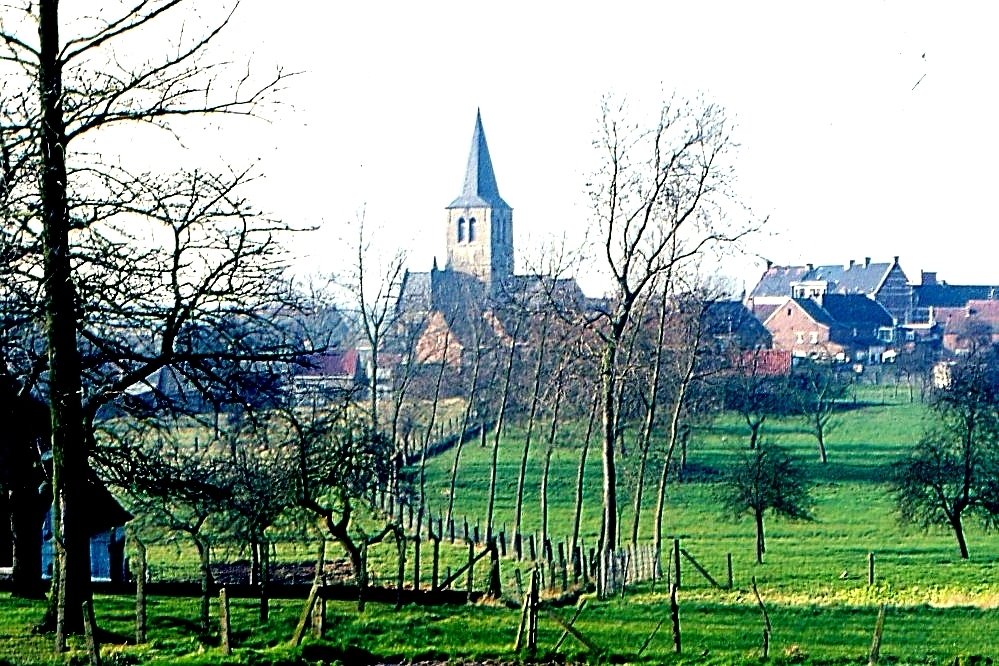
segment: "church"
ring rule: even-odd
[[[462,190],[445,208],[443,231],[446,236],[446,260],[443,268],[439,267],[436,258],[430,272],[405,272],[397,305],[397,313],[401,319],[418,320],[427,323],[419,341],[418,360],[425,363],[460,363],[461,348],[469,343],[469,328],[484,317],[495,335],[504,336],[501,313],[513,307],[538,311],[554,304],[576,310],[592,305],[573,278],[556,278],[536,274],[516,275],[514,268],[513,210],[500,194],[480,115],[477,111]],[[451,332],[445,359],[439,348],[446,332]]]

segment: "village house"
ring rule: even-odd
[[[773,309],[763,323],[772,336],[774,349],[789,351],[795,357],[844,362],[879,363],[894,340],[894,319],[881,304],[862,294],[840,294],[826,293],[815,297],[798,297],[786,298],[783,304]]]
[[[935,307],[930,315],[941,330],[942,347],[949,352],[957,354],[967,354],[979,349],[999,342],[999,300],[984,300],[974,299],[959,307]]]

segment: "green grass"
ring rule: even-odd
[[[720,515],[714,481],[746,444],[746,427],[731,414],[694,431],[687,459],[698,476],[669,486],[665,529],[718,578],[723,578],[726,553],[734,558],[735,590],[716,590],[688,566],[679,598],[684,650],[679,657],[673,654],[668,619],[641,655],[637,652],[659,621],[668,618],[668,599],[640,585],[621,598],[603,602],[592,600],[576,626],[610,654],[614,663],[758,663],[762,622],[749,582],[755,576],[774,625],[770,659],[776,663],[865,664],[879,605],[889,605],[881,654],[884,664],[945,664],[964,654],[999,657],[999,538],[969,524],[970,561],[960,561],[952,533],[942,529],[924,531],[898,524],[886,479],[889,466],[906,454],[921,433],[926,408],[892,387],[861,387],[857,390],[858,407],[842,412],[828,438],[829,464],[819,464],[815,441],[793,418],[766,424],[766,434],[791,450],[815,480],[815,522],[768,521],[765,564],[755,564],[753,525]],[[106,648],[109,663],[357,663],[370,654],[392,662],[448,656],[454,659],[510,659],[519,613],[496,605],[394,609],[374,603],[360,616],[351,604],[331,604],[327,639],[296,649],[286,647],[302,602],[276,601],[270,626],[258,626],[252,601],[233,601],[238,650],[228,661],[220,658],[214,638],[196,639],[194,600],[155,599],[150,610],[149,645]],[[40,615],[41,606],[0,596],[0,664],[64,663],[51,657],[49,639],[31,635],[27,629]],[[581,432],[562,432],[551,464],[549,532],[557,539],[570,534]],[[491,449],[470,441],[464,448],[455,499],[455,515],[485,527]],[[510,535],[524,430],[514,425],[500,441],[495,523]],[[587,463],[583,521],[583,544],[594,547],[599,529],[601,464],[595,441]],[[524,530],[538,531],[543,442],[536,431],[525,488]],[[193,548],[181,541],[150,549],[151,566],[165,576],[193,570]],[[125,639],[132,634],[132,600],[97,598],[97,613],[103,627]],[[452,451],[428,463],[427,485],[431,513],[445,510]],[[631,525],[631,496],[636,455],[620,456],[621,529],[627,534]],[[382,545],[371,550],[375,581],[395,580],[394,546]],[[658,461],[653,461],[643,503],[642,541],[650,539]],[[277,561],[299,561],[314,558],[315,543],[280,542]],[[571,638],[559,652],[570,661],[600,661]],[[548,651],[562,632],[552,620],[542,617],[539,642]],[[458,567],[467,555],[465,546],[443,546],[444,566]],[[875,553],[877,584],[867,586],[867,553]],[[515,562],[503,563],[508,595]],[[430,577],[429,551],[423,555],[424,582]],[[234,548],[217,552],[229,560],[241,555]],[[556,611],[562,618],[572,615],[567,607]]]

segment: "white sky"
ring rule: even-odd
[[[218,145],[198,145],[238,160],[256,159],[267,180],[253,196],[259,206],[290,221],[321,225],[318,234],[296,247],[305,265],[336,271],[338,239],[362,207],[370,225],[384,226],[386,243],[407,247],[412,270],[426,270],[444,251],[443,208],[460,192],[476,109],[480,107],[501,194],[513,208],[517,259],[552,236],[577,233],[588,219],[584,188],[602,93],[622,94],[640,105],[676,90],[683,97],[700,93],[725,107],[737,126],[739,191],[760,217],[769,216],[768,233],[752,248],[778,264],[847,263],[850,259],[888,261],[896,254],[912,280],[925,268],[952,283],[999,283],[994,195],[999,147],[997,79],[999,8],[988,2],[547,2],[283,2],[243,0],[227,39],[238,57],[266,69],[278,64],[302,74],[288,82],[284,106],[268,113],[271,121],[228,124]],[[763,263],[735,262],[721,270],[752,287]]]

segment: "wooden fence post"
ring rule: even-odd
[[[229,599],[226,588],[223,586],[219,591],[219,611],[220,633],[220,647],[222,654],[227,656],[231,654],[231,643],[232,635],[231,631]]]
[[[568,588],[568,578],[567,563],[564,544],[560,541],[557,548],[558,552],[558,557],[561,574],[561,588],[564,593]]]
[[[530,589],[530,607],[528,626],[528,650],[532,655],[536,652],[537,644],[538,617],[539,605],[539,573],[537,569],[533,569],[532,573]]]
[[[313,607],[312,618],[312,634],[315,639],[322,639],[325,633],[326,621],[326,608],[327,602],[325,597],[321,593],[317,598],[316,602]]]
[[[490,539],[488,543],[490,551],[490,568],[489,581],[487,595],[493,599],[499,599],[502,594],[502,588],[500,568],[500,556],[495,537]]]
[[[92,666],[101,666],[100,646],[96,634],[95,621],[93,607],[91,601],[84,601],[82,605],[83,621],[85,633],[85,637],[89,659]]]
[[[873,552],[869,552],[867,557],[868,563],[868,586],[873,586],[875,583],[875,555]]]
[[[868,666],[874,666],[879,662],[880,649],[884,625],[886,605],[882,604],[879,610],[869,655]]]
[[[734,585],[733,567],[732,560],[732,556],[731,552],[726,554],[727,568],[727,587],[729,590],[733,589]]]

